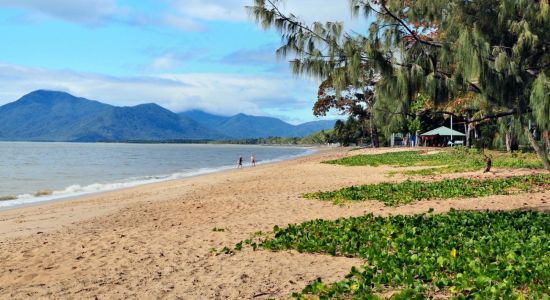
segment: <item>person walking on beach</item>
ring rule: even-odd
[[[255,167],[256,165],[256,160],[254,155],[250,155],[252,156],[250,158],[252,167]]]
[[[243,168],[243,157],[241,154],[238,161],[238,168]]]

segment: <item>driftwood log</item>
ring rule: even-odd
[[[492,165],[492,161],[490,157],[486,155],[485,156],[485,160],[486,166],[484,172],[485,173],[490,172]]]

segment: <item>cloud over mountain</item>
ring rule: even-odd
[[[117,77],[90,73],[27,67],[8,64],[0,64],[0,104],[6,103],[15,99],[30,90],[44,89],[61,90],[93,99],[102,99],[111,105],[132,106],[141,103],[154,102],[173,111],[182,111],[192,109],[202,109],[221,114],[227,115],[242,112],[250,114],[265,114],[271,110],[286,106],[291,106],[309,110],[313,102],[308,94],[315,95],[314,84],[308,80],[302,80],[274,75],[257,75],[210,73],[164,74],[152,76],[130,77]],[[308,86],[312,87],[307,94],[301,96],[294,93]]]

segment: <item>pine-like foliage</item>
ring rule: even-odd
[[[513,116],[526,127],[529,119],[539,132],[548,132],[550,128],[550,7],[548,0],[487,0],[481,1],[457,0],[350,0],[353,15],[371,20],[367,35],[343,32],[341,23],[315,23],[308,26],[292,15],[284,15],[278,8],[281,0],[256,0],[249,10],[252,16],[265,28],[276,28],[282,35],[283,45],[277,53],[284,57],[292,56],[293,73],[331,80],[337,93],[352,85],[360,88],[365,81],[364,73],[376,74],[371,81],[376,99],[373,109],[375,120],[389,131],[401,128],[411,116],[411,105],[419,95],[427,96],[436,110],[462,98],[467,97],[475,100],[469,103],[470,114],[477,116],[468,122],[476,122],[504,116]],[[533,147],[537,149],[536,141],[536,136],[531,136]],[[470,111],[474,102],[479,104],[475,112]],[[528,135],[533,135],[532,127],[525,130]],[[545,153],[543,160],[548,161],[547,150],[538,153]]]

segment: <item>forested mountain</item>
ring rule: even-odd
[[[180,116],[188,117],[194,120],[200,124],[208,127],[219,132],[225,136],[231,137],[235,139],[247,138],[270,137],[302,137],[321,130],[332,129],[336,120],[329,120],[315,121],[297,125],[292,125],[276,118],[261,116],[254,116],[243,114],[239,114],[232,116],[221,116],[207,113],[202,111],[193,110],[181,113]]]
[[[86,142],[109,141],[153,141],[176,140],[216,140],[250,138],[277,136],[286,137],[303,136],[322,129],[332,128],[333,121],[312,122],[296,126],[284,122],[275,118],[251,116],[240,114],[230,117],[219,116],[195,110],[177,114],[156,104],[144,104],[131,107],[118,107],[56,91],[39,90],[30,93],[13,102],[0,107],[0,140],[21,141],[77,141]]]
[[[41,141],[83,141],[87,142],[104,141],[149,140],[188,139],[218,139],[224,136],[199,124],[191,119],[180,116],[155,104],[144,104],[131,107],[118,107],[83,98],[79,98],[63,92],[39,90],[28,94],[16,101],[0,107],[0,139],[20,141],[28,140]]]

